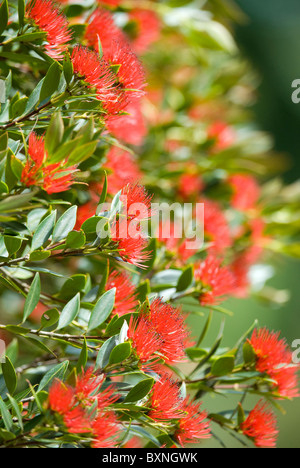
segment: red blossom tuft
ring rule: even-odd
[[[182,415],[182,400],[180,396],[179,387],[177,383],[164,374],[161,379],[156,382],[153,387],[150,398],[150,405],[151,409],[147,416],[157,420],[179,419]]]
[[[28,187],[33,185],[42,187],[49,194],[67,191],[74,182],[73,174],[77,171],[77,167],[75,166],[66,167],[67,163],[67,159],[55,164],[46,164],[49,155],[45,149],[44,137],[39,137],[33,132],[29,135],[28,155],[28,159],[23,169],[21,176],[21,183],[25,184]]]
[[[277,426],[277,422],[273,412],[268,409],[266,405],[264,405],[261,400],[249,414],[246,420],[242,423],[241,428],[244,434],[252,439],[257,447],[272,448],[276,446],[276,441],[278,434]]]
[[[45,47],[49,56],[56,60],[60,60],[67,49],[67,43],[71,40],[72,36],[68,28],[69,23],[65,17],[52,0],[30,0],[26,8],[26,16],[34,22],[38,26],[40,30],[46,32],[46,39],[47,43]]]
[[[135,160],[129,152],[123,150],[116,147],[112,147],[107,155],[107,159],[103,166],[107,170],[108,174],[107,181],[108,179],[108,190],[110,194],[114,195],[120,191],[124,186],[126,184],[130,182],[135,183],[141,179],[142,175]]]
[[[161,26],[161,22],[159,18],[155,12],[150,10],[140,9],[135,9],[130,12],[129,17],[130,21],[134,23],[135,29],[132,39],[132,45],[135,51],[139,54],[144,53],[148,49],[150,45],[158,40],[160,36]]]
[[[123,187],[121,192],[120,199],[123,205],[123,210],[122,214],[126,214],[129,219],[145,220],[151,217],[151,204],[152,196],[148,194],[144,186],[130,183]]]
[[[179,179],[178,192],[181,197],[186,201],[199,196],[204,187],[203,181],[201,179],[197,173],[186,173],[182,175],[181,175]]]
[[[112,240],[117,243],[117,247],[119,254],[123,261],[127,262],[140,268],[143,268],[146,261],[149,260],[151,254],[149,251],[145,250],[148,245],[148,241],[140,234],[135,233],[133,237],[130,237],[131,229],[135,229],[135,225],[134,220],[130,222],[125,221],[125,222],[120,223],[119,220],[116,224],[116,228],[117,234],[112,235]],[[127,238],[119,234],[123,228],[119,226],[125,226],[125,232],[127,232]]]
[[[120,316],[130,313],[134,311],[138,304],[135,294],[135,288],[130,279],[129,275],[124,272],[120,272],[114,271],[109,274],[108,280],[106,284],[106,290],[109,290],[113,288],[116,288],[115,304],[113,313],[117,314]]]
[[[101,60],[99,56],[96,52],[92,51],[85,47],[79,45],[74,48],[71,58],[75,73],[79,75],[85,81],[89,88],[95,88],[98,99],[102,101],[104,107],[117,102],[117,96],[116,79],[106,60]]]
[[[158,298],[153,300],[150,306],[150,310],[147,317],[152,326],[162,341],[162,345],[160,351],[166,360],[172,362],[180,362],[185,356],[185,342],[188,335],[183,315],[179,309],[173,307],[169,304],[163,302]]]
[[[202,439],[207,439],[211,437],[210,431],[209,422],[204,420],[207,418],[207,414],[205,411],[201,411],[200,408],[201,404],[197,403],[191,403],[186,399],[182,408],[183,411],[186,412],[186,416],[185,416],[179,420],[179,427],[175,434],[175,436],[182,446],[192,443],[198,443]]]
[[[158,359],[157,358],[156,354],[159,350],[161,346],[162,342],[160,338],[153,328],[149,322],[145,317],[141,317],[138,321],[134,321],[132,317],[129,324],[128,339],[132,341],[132,346],[135,350],[141,362],[145,363],[154,358]]]
[[[255,329],[250,340],[248,340],[252,347],[256,355],[256,368],[259,372],[268,374],[274,382],[273,386],[275,391],[282,397],[293,398],[299,396],[297,373],[298,368],[292,364],[292,354],[287,345],[284,339],[279,339],[280,333],[271,332],[265,328],[260,329]]]
[[[138,146],[142,145],[147,134],[147,130],[139,101],[135,100],[127,105],[126,110],[127,115],[114,116],[109,116],[106,120],[106,126],[109,132],[113,134],[117,138],[125,143],[133,145]]]
[[[200,295],[200,303],[204,305],[207,304],[216,304],[225,299],[226,296],[233,293],[235,286],[234,276],[228,268],[222,265],[221,261],[212,255],[209,255],[205,261],[195,264],[195,279],[202,284],[203,290]]]
[[[96,419],[92,424],[93,437],[92,448],[109,448],[113,447],[117,444],[119,428],[116,417],[112,412],[106,412],[99,415]]]
[[[115,6],[115,7],[119,5],[120,4],[122,0],[97,0],[97,1],[101,6],[101,4],[105,4],[111,6]]]
[[[214,201],[208,200],[204,200],[204,233],[207,240],[213,244],[210,248],[210,251],[219,254],[224,254],[224,250],[232,246],[232,242],[231,233],[225,216],[218,203]],[[201,219],[201,214],[197,212],[197,218]]]
[[[242,211],[246,211],[255,208],[259,199],[260,195],[260,189],[254,177],[248,175],[240,174],[236,174],[229,177],[228,181],[231,186],[233,190],[232,202],[232,206],[236,209]]]
[[[85,34],[85,39],[90,47],[93,47],[99,53],[99,41],[100,41],[102,50],[104,54],[108,52],[113,45],[114,41],[119,40],[125,41],[125,37],[120,29],[116,25],[113,17],[108,11],[101,8],[97,8],[91,15],[88,19],[87,23],[88,23]]]
[[[79,434],[90,433],[92,429],[91,428],[91,423],[90,419],[84,409],[80,406],[76,406],[65,414],[63,419],[66,426],[69,432],[75,434]]]
[[[55,380],[51,387],[49,391],[49,405],[52,411],[56,412],[63,415],[68,412],[73,408],[75,401],[75,396],[74,389],[71,387],[58,380]]]
[[[214,140],[214,146],[213,148],[214,152],[222,151],[226,149],[234,144],[236,140],[236,135],[232,127],[230,127],[227,123],[223,122],[217,121],[210,126],[207,133],[209,139]]]

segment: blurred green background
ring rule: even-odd
[[[248,17],[248,21],[236,28],[236,39],[240,48],[249,58],[261,77],[261,83],[258,93],[258,102],[254,109],[259,126],[274,135],[276,150],[290,155],[290,166],[284,175],[286,182],[292,182],[300,178],[300,104],[296,105],[291,100],[293,80],[300,79],[300,57],[299,53],[300,37],[300,0],[235,0]],[[282,258],[276,266],[278,274],[267,283],[279,289],[290,289],[292,299],[284,306],[274,310],[252,299],[247,301],[231,300],[224,305],[235,312],[235,319],[227,319],[224,344],[228,346],[238,340],[239,336],[250,327],[255,318],[259,318],[259,324],[275,330],[280,330],[290,346],[295,339],[300,339],[300,289],[299,285],[300,271],[300,262]],[[283,406],[287,411],[286,415],[278,414],[280,432],[278,443],[278,448],[300,448],[300,398],[290,402],[284,402]],[[209,411],[215,412],[224,410],[224,399],[207,397],[204,404]],[[221,437],[228,447],[241,447],[239,443],[213,426],[214,432]],[[218,318],[204,345],[208,346],[211,339],[216,336],[220,319]],[[203,447],[220,447],[214,438],[205,443]],[[245,405],[248,409],[252,408],[257,400],[248,397]],[[232,409],[235,399],[226,401],[227,408]]]

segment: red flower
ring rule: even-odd
[[[186,201],[199,196],[200,192],[204,189],[204,185],[201,179],[198,174],[194,173],[187,173],[182,175],[181,175],[179,179],[178,191],[180,196]]]
[[[260,329],[255,329],[250,340],[248,340],[252,347],[256,355],[256,368],[259,372],[268,374],[275,382],[273,386],[276,392],[283,397],[293,398],[299,396],[297,374],[297,367],[292,365],[292,354],[289,350],[284,339],[279,339],[280,333],[271,332],[265,328]]]
[[[112,71],[106,61],[100,58],[97,53],[79,45],[74,48],[71,58],[75,73],[79,75],[85,81],[89,88],[95,88],[98,99],[103,101],[103,105],[106,105],[115,103],[117,99],[116,92],[116,79]]]
[[[144,264],[150,257],[150,252],[144,250],[148,247],[148,242],[141,234],[136,234],[132,237],[124,237],[119,234],[122,230],[122,226],[126,224],[125,228],[125,232],[129,232],[131,226],[134,221],[131,221],[130,224],[125,221],[123,222],[117,222],[116,227],[117,234],[112,235],[112,240],[117,243],[117,248],[119,251],[119,255],[123,261],[127,262],[140,268],[144,268]]]
[[[108,280],[106,284],[106,291],[116,287],[116,295],[115,300],[114,313],[120,316],[133,312],[136,308],[138,304],[135,294],[135,288],[130,279],[129,275],[124,272],[120,272],[114,271],[110,273]]]
[[[92,444],[92,448],[110,448],[115,446],[117,442],[119,429],[115,415],[111,412],[106,412],[104,413],[100,414],[92,424],[93,435],[94,437]]]
[[[256,369],[260,372],[269,374],[275,369],[282,364],[286,363],[290,360],[290,356],[287,355],[286,343],[284,339],[279,339],[280,333],[271,332],[265,328],[260,329],[255,329],[250,340],[248,340],[255,352],[257,361],[256,364]]]
[[[124,208],[122,214],[126,214],[128,219],[144,220],[151,217],[151,204],[152,196],[148,194],[144,186],[136,184],[129,183],[123,187],[120,197],[120,201],[122,202]]]
[[[92,428],[91,427],[91,423],[90,419],[84,409],[80,406],[76,406],[65,414],[63,419],[66,426],[69,432],[75,434],[82,434],[91,432]]]
[[[114,391],[114,387],[110,386],[100,392],[100,390],[104,380],[104,375],[96,376],[93,374],[93,370],[94,369],[90,368],[77,378],[76,385],[76,397],[78,401],[83,403],[85,407],[86,406],[91,406],[96,400],[98,409],[102,408],[106,408],[118,399],[117,395],[113,396]]]
[[[97,1],[100,5],[102,4],[106,4],[110,6],[118,6],[121,2],[123,0],[97,0]]]
[[[199,251],[200,245],[196,249],[195,247],[191,248],[190,242],[192,242],[192,239],[187,240],[182,238],[183,234],[181,225],[171,222],[167,222],[165,223],[161,223],[158,230],[158,237],[159,241],[165,245],[167,250],[173,254],[173,257],[178,265],[181,266],[185,264],[189,259]]]
[[[153,300],[150,306],[150,310],[147,316],[147,318],[162,341],[160,352],[167,361],[174,362],[181,361],[185,356],[185,342],[188,335],[185,324],[184,318],[179,309],[173,307],[169,304],[163,302],[158,298]]]
[[[98,8],[92,14],[89,18],[88,23],[85,34],[85,39],[90,47],[93,47],[99,53],[99,39],[101,44],[102,50],[104,54],[108,52],[111,48],[114,42],[120,40],[125,40],[125,37],[120,29],[115,24],[113,16],[106,10]]]
[[[133,101],[127,105],[126,110],[127,115],[114,116],[109,116],[106,121],[106,126],[109,132],[113,134],[116,138],[126,143],[137,146],[140,146],[143,142],[147,133],[147,131],[144,119],[139,101]]]
[[[204,305],[207,304],[216,304],[225,299],[226,296],[233,293],[235,285],[234,277],[229,269],[226,267],[221,266],[221,261],[210,254],[205,261],[197,263],[195,266],[195,279],[202,284],[203,290],[200,295],[200,303]]]
[[[132,340],[133,346],[136,350],[137,354],[142,362],[146,362],[152,359],[161,357],[170,362],[177,362],[182,360],[185,355],[185,343],[187,336],[186,328],[184,323],[184,319],[179,310],[174,308],[168,304],[163,303],[160,299],[155,299],[152,303],[148,312],[143,314],[135,323],[131,320],[129,329],[128,338]]]
[[[149,322],[146,318],[142,316],[138,321],[134,321],[132,317],[129,323],[128,339],[132,341],[132,346],[135,350],[141,362],[145,363],[154,358],[157,359],[156,353],[158,352],[161,346],[162,342],[160,338]]]
[[[95,215],[97,208],[98,203],[93,200],[91,200],[83,205],[79,206],[77,212],[77,219],[76,224],[74,229],[79,231],[81,227],[84,222],[91,217]]]
[[[51,0],[30,0],[26,8],[26,16],[33,21],[40,29],[46,33],[46,39],[47,43],[45,47],[49,56],[56,60],[60,60],[67,49],[67,44],[71,39],[71,34],[68,30],[68,21],[62,13]]]
[[[230,230],[226,219],[223,212],[220,207],[218,203],[210,200],[204,200],[204,234],[208,241],[212,243],[212,246],[210,247],[210,251],[219,254],[223,254],[225,249],[229,248],[232,244],[232,240]],[[197,219],[201,219],[201,215],[198,211],[197,215]]]
[[[49,405],[52,411],[56,412],[62,415],[70,411],[73,407],[75,403],[75,398],[74,389],[71,387],[58,380],[55,380],[51,387],[49,391]]]
[[[229,125],[224,122],[217,121],[210,126],[208,130],[208,138],[214,140],[214,151],[219,152],[217,151],[222,151],[226,149],[234,144],[236,139],[236,135],[233,129]]]
[[[108,189],[109,193],[113,195],[123,188],[125,184],[129,182],[136,183],[141,179],[142,175],[140,172],[137,164],[130,153],[116,147],[112,147],[107,155],[107,160],[104,164],[104,168],[108,171]]]
[[[250,265],[246,262],[247,258],[245,254],[239,254],[234,261],[230,266],[230,269],[234,277],[235,285],[234,290],[232,294],[236,297],[242,298],[246,298],[248,296],[249,284],[249,277],[248,279]]]
[[[241,428],[244,434],[252,439],[257,447],[271,448],[276,446],[276,441],[278,433],[276,419],[273,413],[260,401],[255,407],[249,414],[246,420],[242,423]]]
[[[141,63],[126,41],[119,38],[113,45],[108,52],[105,53],[104,57],[114,71],[118,86],[115,90],[115,100],[104,104],[105,109],[109,115],[113,115],[125,110],[129,103],[143,96],[145,93],[144,89],[146,84],[145,81],[145,73]]]
[[[139,54],[144,53],[149,47],[152,43],[157,41],[160,36],[161,24],[160,20],[155,12],[153,11],[142,9],[134,9],[129,13],[129,18],[135,25],[135,30],[132,39],[132,44],[135,51]]]
[[[170,419],[178,419],[182,416],[182,412],[181,408],[182,402],[180,395],[178,384],[167,376],[163,375],[160,380],[155,383],[152,390],[150,398],[150,404],[151,410],[147,415],[153,419],[161,420]]]
[[[207,439],[211,437],[210,431],[209,422],[205,420],[208,414],[204,411],[200,411],[201,404],[197,403],[191,403],[186,399],[183,406],[182,410],[186,412],[186,416],[185,416],[179,420],[179,427],[175,434],[175,436],[184,448],[184,444],[197,443],[202,439]]]
[[[46,164],[48,154],[45,149],[44,137],[39,137],[32,131],[29,137],[28,155],[29,157],[23,169],[20,181],[28,187],[34,185],[42,187],[48,194],[66,191],[74,183],[73,175],[77,170],[76,166],[66,167],[67,163],[67,159],[55,164]]]
[[[228,181],[231,186],[233,190],[232,205],[235,209],[242,211],[246,211],[255,208],[259,199],[260,195],[260,189],[258,185],[256,180],[252,176],[241,174],[236,174],[229,177]]]

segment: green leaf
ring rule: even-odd
[[[37,250],[38,249],[44,245],[49,239],[53,231],[55,223],[56,217],[56,210],[49,215],[49,216],[44,219],[38,227],[34,235],[32,240],[31,251]]]
[[[63,61],[63,71],[64,75],[67,85],[69,85],[73,77],[73,65],[69,55],[70,54],[66,54]]]
[[[13,421],[11,415],[1,397],[0,398],[0,413],[3,419],[4,424],[7,430],[9,431],[12,429],[13,425]]]
[[[0,35],[2,35],[2,34],[6,28],[6,27],[8,23],[9,13],[8,8],[8,4],[7,0],[4,0],[0,8]]]
[[[77,363],[76,368],[78,374],[82,373],[82,371],[85,367],[88,359],[88,351],[86,339],[84,339],[84,341],[82,349]]]
[[[23,323],[25,322],[28,317],[29,317],[36,307],[39,301],[41,292],[41,286],[40,277],[38,273],[37,272],[32,283],[26,299],[24,308],[23,317]]]
[[[62,311],[59,321],[58,325],[57,330],[64,328],[70,324],[77,316],[80,310],[80,294],[78,293],[74,298],[69,301]]]
[[[230,374],[234,368],[235,362],[235,358],[232,356],[223,356],[219,358],[213,363],[211,370],[211,374],[215,376],[224,376]]]
[[[150,378],[148,378],[141,381],[130,390],[124,401],[127,402],[135,402],[140,400],[147,396],[151,390],[154,383],[154,379]]]
[[[107,192],[108,186],[107,175],[106,171],[104,171],[104,182],[103,187],[100,198],[99,203],[99,205],[101,205],[106,202]]]
[[[25,0],[18,0],[18,13],[20,27],[24,25],[25,7]]]
[[[29,97],[27,103],[23,116],[25,116],[31,112],[37,105],[40,101],[40,98],[41,90],[43,86],[45,79],[44,77],[37,85],[32,92]]]
[[[254,350],[251,344],[247,341],[246,341],[243,346],[243,355],[245,364],[247,364],[254,363],[256,360],[256,355]]]
[[[17,42],[33,42],[37,40],[47,39],[46,38],[46,33],[44,32],[31,32],[33,33],[28,33],[18,36],[15,37],[9,41],[10,43]]]
[[[42,261],[50,257],[51,253],[50,251],[35,251],[30,254],[30,261],[35,262]]]
[[[187,267],[186,267],[182,273],[178,281],[177,286],[177,292],[181,292],[186,290],[191,284],[193,280],[194,274],[194,270],[192,265],[191,265]]]
[[[20,195],[11,196],[0,202],[0,212],[2,213],[6,212],[7,213],[11,211],[20,210],[21,207],[25,205],[31,200],[34,195],[33,191],[32,193],[28,193]]]
[[[107,340],[102,346],[97,356],[95,367],[95,369],[102,369],[107,366],[111,352],[116,345],[116,338],[117,337],[113,336]]]
[[[38,387],[37,393],[41,391],[41,390],[48,389],[50,385],[55,378],[59,379],[63,379],[69,364],[69,361],[64,361],[64,362],[57,365],[49,370],[42,378]]]
[[[51,155],[59,146],[62,140],[64,132],[64,124],[60,112],[55,112],[52,116],[49,124],[47,130],[45,138],[45,148],[48,152]]]
[[[59,311],[55,308],[53,309],[48,310],[42,315],[41,320],[41,327],[43,328],[47,328],[52,326],[57,323],[60,317]]]
[[[18,237],[10,236],[4,236],[4,240],[7,251],[9,252],[10,256],[17,252],[21,247],[23,239]]]
[[[81,231],[73,231],[69,233],[66,240],[66,244],[68,248],[76,249],[80,248],[85,245],[86,241],[86,239],[85,234]]]
[[[68,159],[68,163],[71,165],[78,164],[82,162],[91,157],[94,153],[96,149],[98,142],[99,141],[92,141],[76,148],[73,150]]]
[[[88,278],[88,275],[81,274],[77,274],[70,277],[63,285],[60,292],[59,293],[59,297],[66,300],[70,300],[70,299],[75,296],[73,295],[80,292],[84,292]]]
[[[102,295],[96,304],[91,314],[88,326],[88,331],[92,330],[97,328],[105,322],[110,315],[114,307],[116,291],[116,288],[113,288]]]
[[[109,364],[117,364],[122,362],[126,360],[131,354],[131,346],[129,342],[125,342],[118,345],[113,349],[110,355],[109,360]]]
[[[60,68],[58,62],[53,62],[49,68],[49,69],[44,80],[41,90],[39,99],[41,103],[42,102],[46,99],[50,99],[51,97],[55,92],[58,88],[60,80],[60,73],[61,75]]]
[[[5,358],[5,362],[2,363],[2,370],[6,385],[7,388],[10,394],[13,395],[16,389],[17,385],[17,378],[15,370],[13,365],[10,359],[6,356]]]
[[[66,238],[70,232],[71,231],[72,231],[76,223],[77,211],[77,207],[78,206],[74,205],[65,212],[60,218],[56,224],[53,232],[52,241],[53,243],[61,241],[61,240]]]

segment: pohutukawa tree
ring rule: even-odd
[[[229,297],[240,297],[241,315],[227,318],[228,322],[243,320],[243,302],[251,293],[252,272],[281,253],[299,256],[299,223],[294,220],[300,193],[273,183],[274,167],[280,167],[280,158],[270,151],[269,137],[253,129],[251,118],[245,111],[254,99],[255,87],[251,71],[241,58],[230,32],[223,26],[231,15],[225,1],[220,12],[214,3],[199,2],[123,0],[91,1],[3,0],[0,7],[0,320],[1,339],[6,345],[0,378],[0,445],[4,447],[179,447],[200,443],[214,435],[214,426],[219,426],[246,445],[275,447],[278,430],[272,405],[279,408],[281,400],[298,397],[297,366],[293,364],[291,350],[279,333],[260,328],[257,322],[230,348],[222,347],[223,324],[216,340],[203,347],[215,315],[232,315],[221,303]],[[176,235],[186,216],[184,210],[172,212],[168,219],[161,219],[151,237],[144,236],[144,228],[156,214],[151,202],[192,206],[188,225],[193,226],[202,219],[203,242],[192,248],[187,231]],[[228,393],[237,397],[232,411],[209,413],[205,405],[211,395],[222,398]],[[255,293],[276,306],[277,294],[263,288]],[[257,406],[248,408],[247,395],[257,395]],[[283,223],[279,212],[285,206]],[[197,215],[204,205],[203,219]]]

